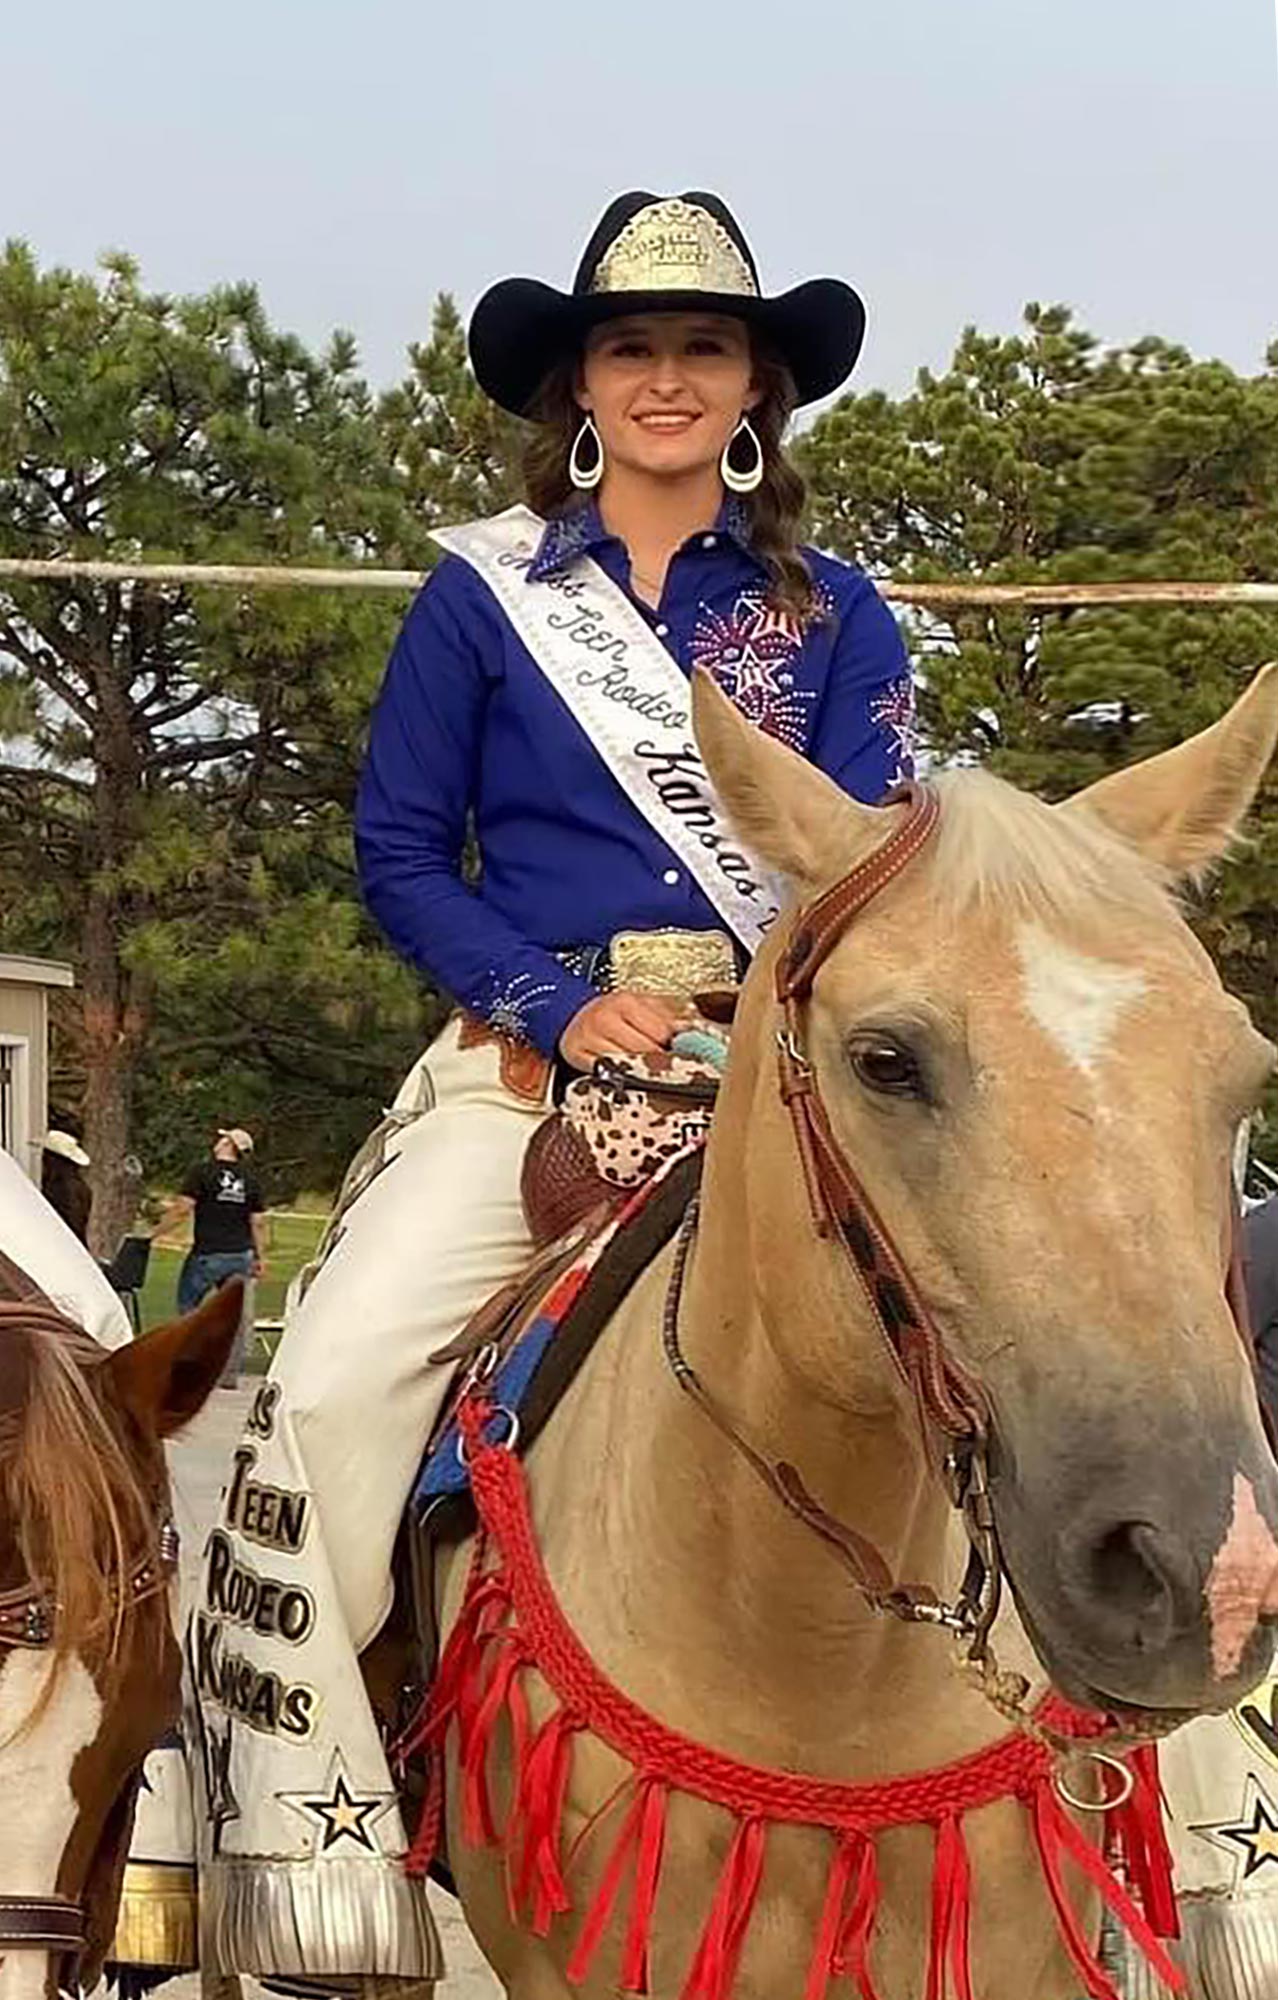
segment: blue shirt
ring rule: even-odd
[[[724,929],[716,911],[619,785],[521,642],[485,583],[463,558],[448,556],[436,568],[405,618],[374,713],[354,823],[360,876],[367,903],[396,948],[474,1013],[551,1054],[572,1016],[594,996],[594,987],[551,955],[556,948],[605,943],[619,929]],[[826,616],[803,630],[766,606],[767,575],[748,544],[745,510],[730,500],[713,532],[690,538],[669,563],[659,608],[633,600],[685,673],[704,665],[754,722],[800,750],[850,793],[870,803],[910,772],[913,705],[909,663],[895,621],[864,573],[831,557],[805,550]],[[629,556],[590,504],[549,523],[527,577],[527,588],[588,553],[622,589],[629,589]],[[469,887],[459,872],[471,813],[482,859],[482,881]]]

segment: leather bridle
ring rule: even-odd
[[[988,1488],[987,1461],[988,1409],[980,1388],[948,1351],[869,1195],[836,1139],[806,1048],[805,1011],[818,972],[860,914],[929,842],[940,816],[937,792],[924,784],[910,784],[892,796],[905,813],[887,841],[799,914],[776,969],[778,1078],[780,1094],[789,1111],[814,1224],[819,1237],[839,1240],[855,1268],[889,1354],[912,1395],[926,1436],[945,1440],[942,1468],[952,1502],[962,1512],[971,1546],[967,1573],[955,1601],[945,1604],[931,1586],[895,1580],[883,1554],[863,1533],[831,1515],[812,1497],[796,1467],[759,1449],[720,1404],[682,1353],[678,1334],[679,1302],[698,1213],[694,1202],[685,1219],[672,1269],[662,1330],[666,1355],[678,1382],[788,1509],[833,1548],[871,1608],[908,1621],[943,1625],[969,1641],[969,1659],[982,1661],[1000,1601],[1002,1572]]]
[[[987,1696],[1023,1722],[1023,1695],[1008,1691],[1017,1677],[1001,1674],[988,1642],[1000,1606],[1003,1570],[987,1475],[990,1411],[981,1388],[948,1349],[869,1195],[836,1139],[807,1050],[804,1015],[817,973],[863,911],[925,848],[940,821],[940,796],[924,783],[903,786],[886,802],[905,809],[889,839],[799,914],[776,968],[778,1081],[792,1124],[815,1229],[820,1237],[840,1241],[857,1274],[891,1359],[914,1399],[925,1441],[941,1439],[940,1468],[952,1504],[962,1513],[970,1548],[967,1572],[953,1602],[944,1602],[932,1586],[895,1580],[887,1561],[869,1538],[825,1510],[811,1494],[796,1467],[761,1450],[708,1388],[682,1352],[677,1329],[685,1268],[697,1225],[697,1202],[690,1206],[677,1243],[663,1319],[663,1345],[676,1380],[786,1507],[834,1549],[870,1608],[905,1620],[943,1626],[963,1638]],[[1241,1257],[1241,1235],[1236,1197],[1231,1203],[1231,1236],[1225,1292],[1240,1338],[1255,1368]]]
[[[0,1955],[11,1950],[43,1951],[76,1961],[87,1943],[87,1913],[83,1902],[62,1896],[0,1895]],[[47,1585],[30,1580],[0,1595],[0,1654],[7,1650],[47,1651],[55,1645],[57,1605]],[[178,1531],[167,1512],[159,1526],[154,1544],[132,1561],[123,1584],[129,1610],[166,1589],[180,1557]],[[69,1324],[40,1290],[9,1259],[0,1255],[0,1274],[9,1293],[20,1298],[33,1312],[52,1317],[64,1330]]]

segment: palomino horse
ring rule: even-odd
[[[8,1266],[13,1282],[0,1308],[0,1997],[29,2000],[95,1982],[113,1935],[138,1773],[146,1754],[178,1713],[180,1656],[170,1625],[169,1587],[176,1554],[161,1441],[197,1414],[226,1361],[240,1316],[239,1287],[217,1293],[196,1313],[109,1353],[86,1335]]]
[[[782,1504],[758,1465],[799,1467],[817,1524],[852,1523],[892,1578],[955,1597],[968,1541],[883,1330],[897,1309],[881,1290],[877,1314],[837,1232],[820,1234],[777,1070],[794,1093],[816,1088],[837,1153],[854,1164],[936,1339],[944,1376],[925,1413],[958,1381],[986,1413],[993,1519],[1016,1606],[995,1625],[997,1655],[1080,1706],[1165,1721],[1225,1709],[1266,1672],[1278,1594],[1278,1473],[1262,1433],[1249,1363],[1228,1302],[1231,1142],[1275,1062],[1181,918],[1174,888],[1221,857],[1250,803],[1278,734],[1278,670],[1267,668],[1213,729],[1054,808],[973,770],[939,776],[940,823],[905,866],[881,869],[788,1022],[777,1007],[778,976],[812,947],[786,915],[744,984],[683,1278],[668,1246],[619,1308],[526,1462],[532,1540],[572,1641],[546,1639],[537,1608],[474,1597],[473,1542],[442,1556],[438,1584],[441,1633],[494,1633],[518,1615],[517,1641],[457,1696],[486,1745],[486,1772],[446,1734],[447,1852],[470,1925],[512,2000],[595,2000],[624,1990],[754,2000],[834,1990],[917,1999],[1075,2000],[1083,1982],[1066,1949],[1022,1800],[1004,1796],[951,1825],[892,1825],[875,1839],[874,1870],[854,1824],[842,1864],[826,1829],[727,1806],[695,1780],[702,1753],[836,1785],[877,1782],[970,1758],[1008,1734],[1008,1722],[952,1664],[945,1632],[869,1611],[826,1543]],[[694,697],[702,755],[740,831],[806,905],[885,848],[912,807],[864,808],[743,719],[702,679]],[[540,1836],[502,1855],[500,1830],[512,1806]],[[682,1732],[687,1783],[664,1784],[670,1731]],[[1093,1937],[1100,1908],[1079,1874],[1070,1890]],[[595,1668],[614,1689],[605,1726],[587,1682]],[[539,1923],[511,1914],[522,1889],[542,1905]],[[972,1987],[961,1966],[969,1906]]]

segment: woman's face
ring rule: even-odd
[[[612,320],[594,329],[588,339],[577,387],[577,402],[594,417],[607,463],[656,476],[683,477],[716,465],[742,414],[758,402],[747,328],[729,316],[664,313]]]

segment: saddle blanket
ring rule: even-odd
[[[487,1435],[492,1443],[528,1445],[544,1423],[631,1283],[676,1231],[700,1178],[704,1143],[700,1139],[670,1158],[579,1244],[570,1267],[553,1278],[544,1293],[522,1309],[494,1369],[489,1391],[494,1408]],[[464,1369],[426,1452],[409,1503],[409,1516],[419,1522],[432,1518],[444,1502],[467,1498],[470,1488],[469,1473],[454,1410],[470,1372]]]

